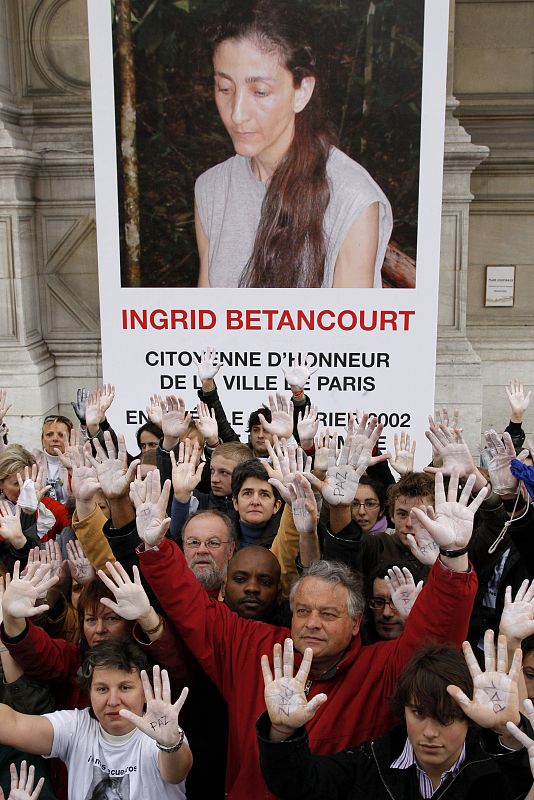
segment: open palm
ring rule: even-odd
[[[307,679],[313,656],[311,648],[306,648],[301,665],[294,677],[294,662],[293,643],[291,639],[286,639],[284,643],[283,662],[282,667],[282,649],[280,644],[275,644],[273,650],[274,678],[270,666],[268,656],[263,655],[261,661],[265,689],[264,694],[267,710],[273,726],[278,728],[295,730],[311,720],[319,706],[326,701],[326,694],[318,694],[308,702],[305,690]]]

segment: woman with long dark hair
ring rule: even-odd
[[[393,224],[388,200],[364,168],[337,149],[321,107],[319,80],[311,37],[303,14],[288,0],[240,0],[215,28],[211,39],[217,108],[237,154],[198,177],[195,190],[196,232],[200,258],[199,287],[381,287],[381,268]]]

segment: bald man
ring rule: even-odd
[[[281,601],[281,572],[279,562],[272,552],[260,546],[249,546],[238,551],[229,561],[226,581],[222,589],[226,605],[242,617],[279,625],[281,617],[285,619],[290,612],[287,604]]]

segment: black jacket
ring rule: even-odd
[[[257,723],[261,768],[269,790],[283,800],[420,800],[420,795],[415,766],[404,769],[393,769],[389,766],[402,752],[406,739],[406,729],[401,727],[372,742],[328,756],[315,756],[310,751],[306,732],[303,727],[294,736],[282,743],[273,743],[268,740],[270,722],[266,712]],[[447,780],[433,796],[433,800],[513,800],[523,799],[533,782],[525,750],[504,754],[494,733],[483,731],[483,744],[477,733],[470,729],[466,741],[466,759],[456,776]],[[497,751],[494,756],[489,753],[487,748]]]

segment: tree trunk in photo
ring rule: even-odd
[[[364,78],[364,88],[362,112],[362,120],[370,117],[373,92],[373,67],[374,45],[374,34],[375,14],[376,10],[375,3],[371,0],[367,14],[365,34],[365,55]],[[364,135],[361,138],[361,153],[363,154],[367,149],[368,142]]]
[[[415,288],[416,282],[416,264],[413,258],[403,252],[395,241],[391,240],[388,245],[382,269],[382,288]]]
[[[140,259],[139,198],[138,169],[136,139],[136,87],[132,41],[130,0],[116,0],[118,59],[121,91],[120,106],[120,130],[123,182],[125,239],[127,266],[127,287],[137,287],[141,286]]]

